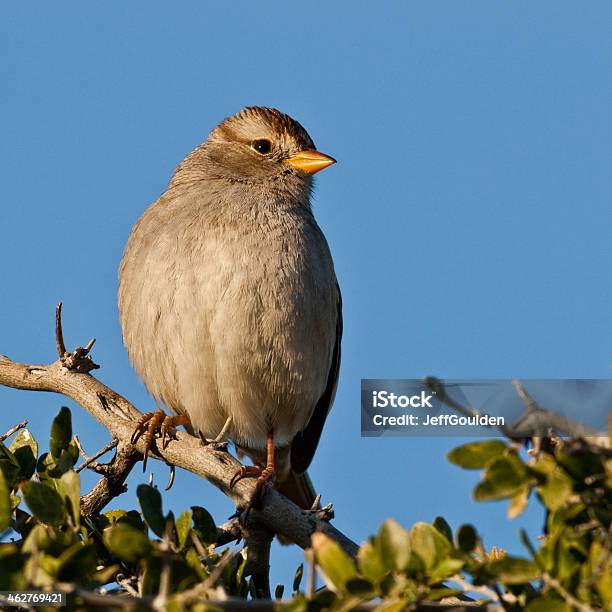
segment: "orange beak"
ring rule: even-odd
[[[284,161],[286,164],[294,168],[302,171],[310,175],[312,175],[337,162],[335,159],[327,155],[315,150],[303,150]]]

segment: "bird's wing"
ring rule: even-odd
[[[325,391],[317,403],[310,420],[304,430],[296,435],[291,446],[291,467],[293,471],[300,474],[305,472],[309,466],[316,450],[326,418],[332,405],[335,396],[341,357],[341,340],[343,327],[342,312],[342,300],[339,286],[336,285],[338,296],[336,331],[335,343]]]

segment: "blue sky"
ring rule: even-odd
[[[478,475],[450,466],[443,456],[458,439],[360,439],[360,378],[398,378],[611,377],[612,360],[610,228],[612,224],[611,188],[612,6],[607,2],[519,1],[272,3],[134,2],[105,4],[79,0],[59,3],[3,3],[0,10],[1,145],[0,257],[3,264],[0,309],[0,352],[27,362],[54,360],[53,316],[55,302],[63,300],[66,343],[82,344],[95,334],[99,377],[146,411],[154,405],[129,366],[121,340],[116,303],[117,268],[130,228],[146,206],[162,192],[175,165],[223,118],[248,104],[275,106],[299,119],[321,149],[340,161],[318,177],[314,208],[332,249],[344,298],[345,333],[339,390],[310,474],[326,500],[335,502],[338,527],[360,542],[390,515],[407,525],[443,514],[453,526],[470,521],[480,526],[486,543],[519,552],[517,529],[539,530],[543,516],[535,509],[509,523],[502,504],[474,504],[469,495]],[[50,421],[64,401],[59,397],[0,389],[0,431],[27,417],[40,441],[47,441]],[[206,506],[220,522],[231,512],[231,505],[211,486],[181,471],[165,505],[177,511],[195,504]],[[73,407],[75,428],[89,453],[108,442],[108,435],[83,410]],[[302,554],[297,549],[275,547],[272,580],[288,584]],[[135,486],[145,478],[135,469],[128,492],[114,505],[133,506]],[[168,468],[154,465],[156,481],[164,485]]]

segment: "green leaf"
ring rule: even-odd
[[[67,450],[72,438],[72,431],[71,414],[69,408],[63,406],[53,421],[51,429],[50,448],[51,455],[56,459],[60,458],[62,451]]]
[[[28,586],[28,579],[24,570],[27,557],[23,555],[15,544],[5,543],[0,546],[0,590],[24,590]]]
[[[598,592],[606,609],[612,609],[612,564],[609,562],[607,566],[597,579],[595,584]]]
[[[141,531],[144,531],[145,527],[140,513],[135,510],[127,511],[120,509],[116,509],[104,513],[100,518],[100,525],[103,530],[107,527],[116,523],[125,523]]]
[[[103,538],[105,544],[109,550],[121,560],[129,563],[134,562],[147,556],[153,547],[148,539],[142,532],[124,523],[118,523],[113,526],[108,528],[104,531]]]
[[[452,547],[448,540],[435,528],[431,525],[423,522],[417,522],[412,528],[410,532],[410,543],[412,551],[423,563],[425,570],[431,570],[450,554]]]
[[[375,584],[377,584],[387,575],[388,571],[385,563],[381,556],[379,547],[375,545],[370,541],[363,544],[360,548],[358,552],[357,558],[361,574],[366,578]]]
[[[66,507],[62,498],[54,489],[46,484],[30,480],[24,483],[21,488],[24,500],[36,518],[45,523],[56,526],[62,524],[66,516]]]
[[[407,609],[411,609],[407,605],[406,601],[403,599],[395,600],[397,599],[393,599],[389,601],[384,601],[376,607],[376,612],[402,612]]]
[[[474,490],[474,498],[479,501],[484,501],[497,500],[511,497],[520,492],[522,488],[530,482],[532,478],[527,467],[515,454],[493,459],[489,464],[487,468],[484,480],[478,484]]]
[[[450,526],[446,520],[443,517],[439,516],[433,520],[433,525],[441,534],[445,536],[450,543],[454,542],[453,541],[453,537],[452,530]]]
[[[189,548],[185,555],[185,560],[188,565],[194,572],[198,577],[199,581],[205,580],[208,576],[197,553],[194,548]]]
[[[60,479],[57,482],[59,492],[63,499],[76,527],[80,527],[80,482],[79,475],[74,471],[70,470],[62,475]]]
[[[511,519],[515,518],[524,512],[523,511],[527,508],[530,490],[531,490],[529,486],[525,485],[516,493],[510,498],[510,502],[507,513],[508,518]]]
[[[534,563],[528,560],[514,557],[506,556],[504,558],[490,562],[487,567],[489,572],[501,582],[508,585],[523,584],[535,580],[540,576],[540,571]]]
[[[179,548],[181,551],[184,548],[188,538],[191,527],[191,515],[188,511],[184,511],[179,517],[176,522],[176,528],[178,540]]]
[[[530,601],[525,608],[525,612],[573,612],[573,608],[558,596],[551,592]]]
[[[442,580],[450,577],[456,574],[463,567],[465,563],[463,559],[448,557],[441,560],[429,573],[429,584],[438,583]]]
[[[333,605],[337,598],[333,591],[326,589],[320,589],[316,591],[313,597],[311,606],[305,607],[302,609],[307,610],[325,611],[331,610]]]
[[[566,582],[570,580],[575,573],[579,571],[584,559],[583,555],[578,552],[573,542],[565,538],[561,538],[557,550],[557,560],[556,577],[562,582]]]
[[[304,565],[305,564],[301,563],[296,570],[293,581],[293,592],[295,593],[299,592],[300,587],[302,578],[303,576]]]
[[[11,512],[14,512],[18,507],[21,501],[21,499],[18,495],[14,494],[11,494],[10,497],[11,508]]]
[[[0,469],[4,474],[8,485],[10,489],[13,489],[20,479],[20,473],[21,469],[18,462],[11,451],[2,443],[0,443]]]
[[[20,475],[23,480],[29,480],[34,472],[36,467],[38,455],[38,445],[34,437],[28,429],[21,429],[14,438],[9,448],[13,454],[20,467]]]
[[[217,539],[217,530],[216,525],[211,515],[205,508],[198,506],[191,506],[192,511],[193,527],[201,541],[205,544],[208,545],[216,543]]]
[[[520,529],[519,534],[520,539],[523,544],[527,549],[532,556],[535,557],[537,553],[525,529]]]
[[[284,585],[280,584],[278,584],[275,589],[274,598],[274,599],[278,600],[282,599],[284,592]]]
[[[344,590],[347,581],[357,577],[356,567],[353,561],[341,548],[338,544],[327,536],[319,532],[314,532],[311,537],[312,545],[315,555],[316,561],[323,573],[325,577],[329,587],[335,590]]]
[[[145,521],[151,530],[159,537],[163,537],[165,526],[165,519],[162,510],[162,502],[161,495],[157,489],[149,485],[142,484],[137,487],[137,495],[143,516]]]
[[[373,584],[369,581],[363,578],[357,578],[349,579],[346,583],[346,590],[352,595],[363,598],[374,596],[375,592]]]
[[[12,513],[10,490],[3,472],[0,469],[0,533],[10,526]]]
[[[380,549],[382,559],[390,570],[399,570],[403,569],[407,566],[410,556],[410,534],[394,520],[388,519],[382,524],[377,537],[377,543]]]
[[[460,596],[464,592],[459,589],[451,588],[440,587],[442,588],[433,588],[428,592],[426,597],[427,601],[438,601],[444,598]]]
[[[62,553],[58,560],[59,564],[57,570],[57,580],[70,582],[74,581],[81,582],[86,582],[91,579],[96,569],[96,548],[94,544],[86,545],[78,542]]]
[[[59,478],[65,473],[73,468],[78,458],[78,450],[75,445],[71,442],[67,450],[62,451],[59,458],[55,458],[51,453],[44,453],[39,457],[36,468],[41,480],[50,481],[56,478]],[[76,455],[73,449],[76,449]]]
[[[477,533],[474,527],[469,524],[464,524],[459,527],[457,531],[457,544],[459,549],[466,553],[472,552],[476,546],[478,539]]]
[[[456,448],[449,452],[447,456],[449,461],[461,467],[468,469],[483,469],[493,459],[500,456],[509,446],[504,442],[499,440],[488,440],[469,443]]]
[[[537,490],[545,506],[551,510],[556,510],[566,505],[568,499],[573,492],[573,484],[571,479],[566,473],[555,461],[551,456],[546,455],[541,458],[535,469],[545,474],[546,479],[544,483],[539,485]]]

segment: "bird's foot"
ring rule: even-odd
[[[257,478],[255,489],[244,513],[244,521],[246,522],[250,510],[254,508],[259,509],[262,503],[264,490],[266,485],[273,484],[276,476],[275,471],[272,467],[263,468],[259,466],[242,466],[235,474],[230,482],[230,489],[234,487],[239,481],[245,478]]]
[[[143,471],[145,471],[149,453],[152,447],[154,438],[159,435],[162,441],[162,449],[166,448],[170,440],[176,438],[176,427],[179,425],[186,425],[190,423],[189,419],[186,415],[168,416],[161,409],[153,412],[149,412],[143,415],[139,421],[131,437],[131,443],[135,444],[144,433],[145,449],[143,463]]]

